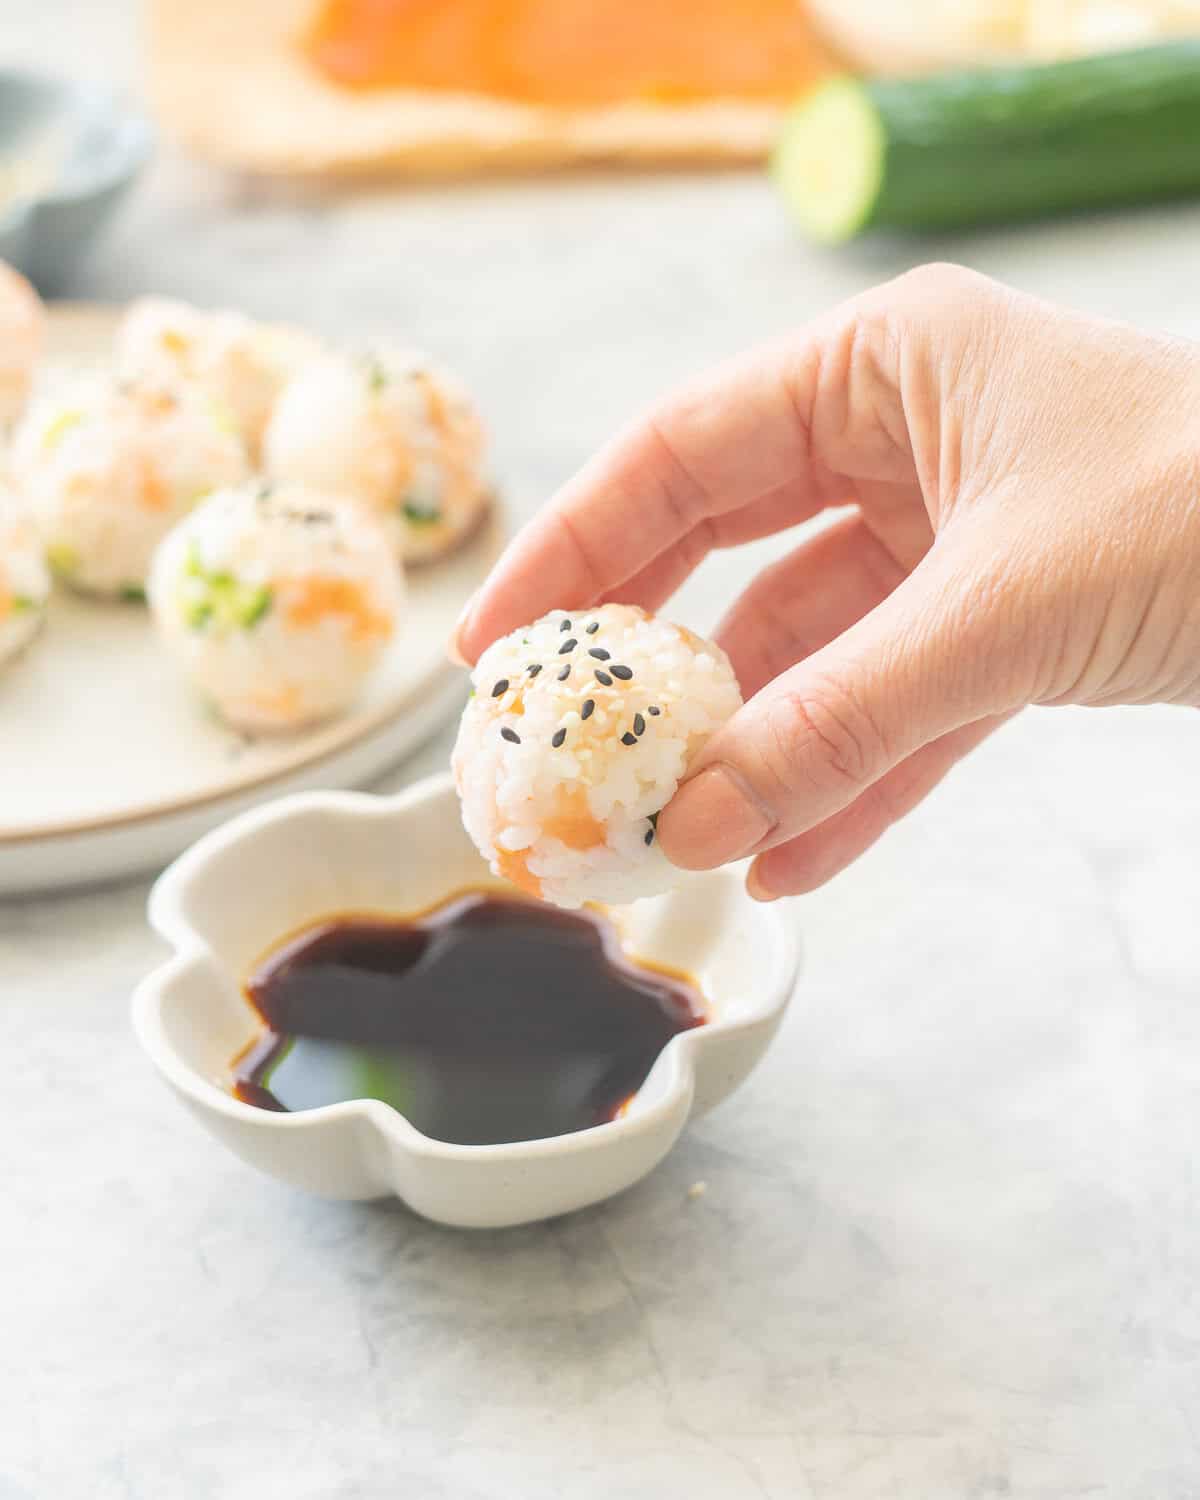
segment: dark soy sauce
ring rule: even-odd
[[[642,1083],[669,1039],[704,1022],[703,996],[686,977],[633,961],[621,952],[615,933],[605,918],[483,892],[467,892],[411,920],[340,916],[305,931],[268,957],[250,977],[245,992],[268,1029],[233,1061],[235,1097],[264,1108],[291,1112],[362,1097],[384,1100],[430,1137],[462,1145],[510,1142],[567,1134],[613,1119]]]

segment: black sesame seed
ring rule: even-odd
[[[580,713],[581,719],[585,721],[591,716],[594,710],[595,706],[594,700],[589,698],[582,705]]]
[[[605,686],[611,686],[613,682],[613,678],[606,672],[600,669],[595,669],[594,675],[599,682]]]
[[[637,741],[636,736],[630,732],[626,732],[621,738],[621,743],[628,746],[636,745]]]
[[[508,679],[500,679],[494,685],[491,696],[495,698],[504,694],[509,689],[509,683]]]
[[[632,669],[624,665],[613,665],[610,669],[614,677],[623,681],[627,681],[632,679],[634,675]]]
[[[661,710],[658,706],[650,705],[647,711],[652,717],[660,716]]]
[[[634,715],[633,726],[634,732],[637,736],[641,736],[645,731],[646,725],[644,717],[639,713]]]
[[[566,733],[566,728],[561,728],[553,735],[551,743],[553,748],[560,748],[565,741]]]
[[[558,654],[562,655],[570,652],[579,644],[575,638],[570,638],[560,646]]]
[[[557,680],[561,682],[566,680],[569,677],[571,668],[568,662],[557,675]]]
[[[646,832],[644,839],[644,843],[648,846],[652,844],[654,839],[654,830],[651,829]]]
[[[507,726],[501,728],[501,737],[507,741],[514,744],[521,744],[520,738],[516,732]]]
[[[609,660],[611,653],[602,648],[592,648],[587,652],[592,658],[603,661]]]
[[[595,634],[600,628],[598,621],[592,621],[586,628],[586,633],[590,635]]]
[[[543,667],[541,663],[533,663],[528,668],[528,675],[531,677],[535,677],[542,671]]]
[[[571,630],[571,621],[568,619],[564,619],[560,625],[560,631],[565,632]]]

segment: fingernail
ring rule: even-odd
[[[747,892],[755,901],[766,903],[772,902],[779,899],[779,894],[767,886],[763,881],[761,873],[762,859],[754,860],[747,874],[746,881]]]
[[[684,869],[706,869],[738,859],[750,853],[773,828],[776,820],[736,768],[719,763],[706,768],[681,787],[661,816],[657,830],[666,856]]]
[[[468,599],[462,608],[446,646],[446,654],[452,662],[463,667],[470,667],[470,663],[463,652],[461,643],[471,619],[479,591],[475,591]]]

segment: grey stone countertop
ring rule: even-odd
[[[763,1067],[736,1098],[693,1127],[658,1172],[618,1200],[560,1221],[504,1233],[455,1233],[421,1223],[394,1202],[352,1206],[307,1199],[243,1168],[174,1104],[134,1047],[127,1018],[130,988],[163,951],[144,923],[145,883],[0,905],[0,1054],[5,1058],[0,1194],[0,1496],[5,1500],[409,1500],[936,1500],[991,1496],[1176,1500],[1200,1495],[1200,994],[1200,718],[1172,710],[1030,712],[985,747],[851,872],[795,906],[808,963],[791,1015]],[[482,398],[514,507],[532,508],[623,420],[677,379],[929,254],[957,258],[1052,298],[1194,336],[1200,210],[1192,207],[827,256],[798,245],[758,175],[583,177],[339,193],[256,184],[186,163],[167,145],[73,291],[113,300],[151,289],[308,321],[331,333],[389,328],[460,367]],[[86,58],[120,75],[134,45],[125,7],[60,2],[0,20],[9,56]],[[676,608],[703,629],[771,545],[707,564]],[[395,787],[445,762],[446,736],[388,779]]]

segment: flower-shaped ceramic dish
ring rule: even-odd
[[[229,1063],[260,1027],[243,995],[242,982],[259,957],[282,937],[335,912],[418,912],[463,887],[503,888],[490,874],[462,829],[450,778],[438,776],[390,799],[352,793],[312,793],[286,798],[251,811],[201,839],[163,874],[150,899],[151,922],[176,952],[142,982],[134,998],[134,1026],[141,1044],[164,1078],[207,1128],[247,1162],[287,1182],[329,1197],[364,1199],[394,1194],[427,1218],[461,1227],[498,1227],[548,1218],[602,1200],[639,1180],[666,1155],[691,1114],[712,1108],[743,1081],[765,1051],[784,1013],[799,970],[798,945],[786,906],[753,903],[733,870],[688,878],[677,892],[617,911],[612,916],[630,953],[687,970],[700,983],[709,1007],[708,1023],[671,1039],[640,1089],[615,1121],[569,1135],[501,1145],[457,1146],[426,1137],[386,1103],[363,1099],[290,1114],[262,1110],[231,1097]]]
[[[121,104],[103,87],[17,69],[0,69],[0,182],[7,191],[0,205],[0,256],[21,270],[45,293],[57,293],[138,174],[152,150],[153,132],[143,116]]]

